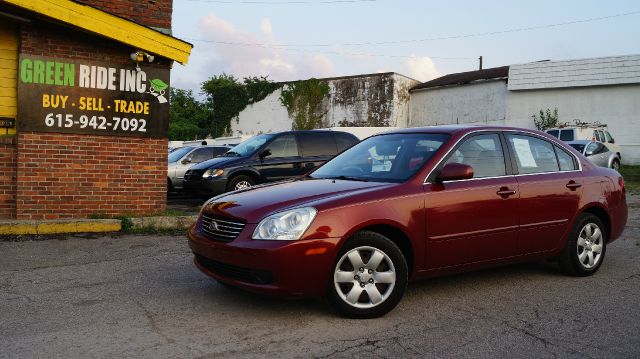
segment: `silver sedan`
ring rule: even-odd
[[[567,143],[585,156],[589,161],[598,166],[611,168],[617,170],[620,168],[620,158],[618,154],[610,150],[606,145],[599,141],[581,140],[577,140],[575,141],[567,141]]]

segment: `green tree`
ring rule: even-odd
[[[322,102],[329,93],[330,89],[327,83],[314,78],[308,80],[298,81],[287,85],[282,91],[280,98],[282,105],[287,108],[288,113],[293,122],[292,127],[293,130],[306,130],[324,127],[327,125],[324,120],[327,111],[322,111]]]
[[[171,88],[170,92],[169,127],[169,140],[191,140],[204,138],[211,132],[210,125],[210,112],[206,105],[195,99],[191,90],[186,90]]]
[[[539,112],[539,118],[535,115],[532,116],[536,129],[543,131],[549,128],[557,127],[558,123],[558,108],[555,108],[552,112],[549,108],[545,111],[541,110]]]

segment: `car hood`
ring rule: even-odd
[[[311,203],[354,194],[397,185],[393,183],[367,182],[325,179],[305,179],[260,186],[216,197],[204,207],[202,211],[215,215],[245,219],[249,223],[257,223],[269,214]]]
[[[194,165],[189,168],[192,169],[203,169],[205,170],[211,168],[224,168],[232,166],[239,162],[243,161],[246,158],[242,157],[218,157]]]

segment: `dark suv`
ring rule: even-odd
[[[354,135],[345,132],[333,131],[313,130],[311,131],[290,131],[277,133],[257,135],[241,143],[220,157],[192,166],[186,173],[184,179],[184,189],[189,192],[205,195],[215,195],[230,191],[246,188],[262,183],[279,181],[303,175],[327,161],[337,154],[350,147],[359,141]]]

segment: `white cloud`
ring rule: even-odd
[[[431,58],[427,57],[414,57],[408,58],[405,62],[405,67],[407,70],[407,75],[417,80],[425,82],[436,78],[441,76],[441,73],[439,72]]]
[[[235,75],[240,78],[248,76],[269,76],[270,80],[278,81],[304,79],[311,77],[328,77],[334,74],[333,64],[329,58],[321,54],[306,53],[291,51],[278,47],[281,43],[275,38],[273,26],[269,18],[264,18],[260,24],[260,34],[255,34],[238,28],[234,25],[212,13],[204,17],[200,22],[200,29],[205,39],[215,41],[209,44],[210,51],[205,54],[211,60],[204,62],[210,64],[209,69],[210,75],[216,75],[224,72]],[[264,44],[267,46],[256,46],[247,44]],[[237,45],[224,44],[219,42],[233,43]]]

